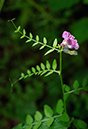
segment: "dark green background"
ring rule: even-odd
[[[14,81],[20,77],[20,73],[22,72],[26,73],[27,69],[31,69],[32,66],[36,66],[36,64],[40,64],[41,62],[45,63],[47,59],[52,63],[53,59],[57,59],[59,69],[59,54],[54,52],[51,54],[44,57],[44,53],[49,49],[46,48],[40,51],[38,50],[39,46],[32,48],[32,43],[25,44],[26,39],[19,40],[20,35],[14,33],[14,28],[11,23],[6,22],[10,19],[16,18],[15,23],[18,27],[20,24],[22,29],[25,28],[27,32],[27,36],[32,31],[34,38],[38,34],[41,42],[44,36],[48,39],[48,45],[52,45],[53,40],[56,38],[58,39],[58,43],[61,43],[63,39],[61,38],[62,32],[66,30],[70,32],[75,36],[78,41],[79,45],[78,56],[71,56],[63,53],[63,77],[64,83],[72,87],[75,80],[78,80],[81,86],[83,80],[85,77],[88,81],[88,0],[30,0],[0,0],[0,129],[10,129],[16,125],[20,122],[25,122],[25,118],[27,114],[33,115],[36,110],[43,111],[43,104],[47,104],[54,109],[58,99],[62,96],[60,85],[60,80],[58,76],[54,74],[46,78],[38,76],[34,76],[30,78],[21,81],[15,84],[14,87],[13,92],[11,92],[11,87],[10,83],[9,78]],[[68,98],[67,103],[68,114],[71,116],[82,119],[87,122],[88,118],[88,97],[87,92],[81,91],[79,95],[72,95]]]

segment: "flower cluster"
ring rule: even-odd
[[[62,43],[61,42],[60,46],[64,46],[62,47],[69,49],[67,48],[73,49],[73,48],[77,50],[79,47],[79,46],[76,39],[75,38],[75,37],[68,32],[66,31],[64,31],[62,35],[62,36],[64,39]]]

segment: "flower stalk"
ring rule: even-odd
[[[64,96],[65,95],[63,82],[62,75],[62,49],[60,49],[60,78],[62,91],[63,96],[64,108],[65,113],[66,111],[66,102]]]

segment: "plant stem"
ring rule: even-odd
[[[64,98],[65,93],[64,90],[63,82],[62,75],[62,50],[60,50],[60,78],[62,91],[64,104],[64,109],[66,113],[66,102]]]

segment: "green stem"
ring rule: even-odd
[[[66,102],[64,98],[65,93],[64,90],[63,82],[62,75],[62,50],[60,50],[60,78],[62,91],[64,104],[64,109],[66,113]]]

